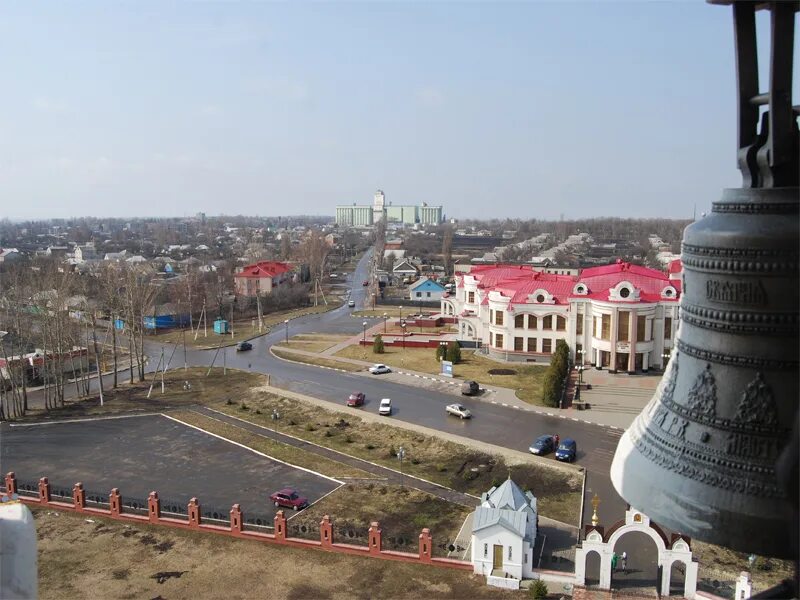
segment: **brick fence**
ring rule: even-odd
[[[287,529],[287,520],[282,509],[274,517],[274,533],[246,530],[243,525],[243,513],[239,504],[234,504],[230,511],[229,526],[203,522],[200,503],[196,497],[188,502],[186,519],[162,516],[161,503],[157,491],[150,492],[147,502],[147,515],[126,512],[119,489],[113,487],[108,496],[109,509],[87,506],[86,494],[82,483],[76,483],[72,490],[72,502],[55,501],[51,497],[51,486],[47,477],[40,478],[36,495],[19,495],[15,472],[5,474],[5,495],[17,494],[20,501],[27,504],[145,524],[151,524],[212,533],[243,539],[250,539],[287,546],[318,549],[361,556],[425,564],[441,567],[472,571],[472,563],[444,558],[433,557],[433,540],[429,528],[423,528],[419,536],[419,548],[417,554],[387,550],[382,548],[382,531],[377,520],[371,523],[368,534],[368,543],[366,547],[335,542],[333,523],[328,515],[324,516],[319,527],[320,541],[289,537]]]

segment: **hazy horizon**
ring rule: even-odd
[[[448,218],[576,219],[594,217],[690,218],[707,210],[725,187],[738,187],[733,29],[730,8],[699,3],[543,3],[511,4],[435,3],[315,4],[140,2],[41,3],[0,6],[0,64],[6,85],[0,101],[0,217],[21,220],[89,216],[128,218],[150,213],[179,218],[197,213],[281,216],[287,213],[333,216],[335,204],[370,204],[376,188],[385,190],[387,203],[443,205]],[[759,15],[760,42],[765,43],[768,23]]]

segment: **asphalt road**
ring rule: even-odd
[[[312,503],[340,485],[334,481],[272,460],[162,416],[154,415],[125,418],[19,426],[4,426],[0,448],[0,470],[14,470],[20,482],[34,483],[42,476],[48,476],[52,486],[71,491],[74,482],[82,482],[87,492],[97,492],[106,498],[110,489],[118,486],[125,502],[126,497],[145,501],[150,491],[157,490],[163,504],[177,503],[184,508],[191,497],[198,496],[202,512],[213,509],[227,521],[232,503],[240,503],[246,520],[257,513],[271,525],[276,510],[266,495],[285,487],[295,487]]]

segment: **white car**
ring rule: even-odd
[[[355,301],[351,300],[348,302],[348,306],[351,308],[355,307]]]
[[[390,373],[391,369],[384,364],[375,364],[368,369],[371,374],[377,374]]]
[[[385,398],[381,400],[379,407],[379,411],[378,411],[380,415],[391,415],[392,409],[391,399]]]
[[[462,419],[471,418],[471,412],[463,405],[458,403],[454,403],[446,406],[446,411],[448,414],[460,417]]]

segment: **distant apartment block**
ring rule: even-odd
[[[398,205],[386,204],[384,191],[376,190],[374,197],[373,205],[340,205],[336,207],[336,223],[341,226],[360,227],[369,227],[384,219],[388,223],[398,223],[406,225],[420,224],[425,225],[437,225],[443,221],[443,206],[428,206],[426,202],[419,205]]]

